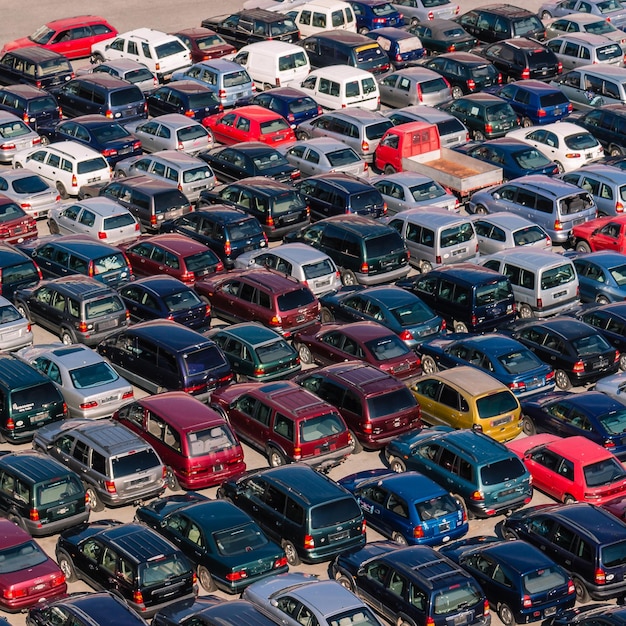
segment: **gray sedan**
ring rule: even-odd
[[[368,168],[366,164],[354,150],[341,141],[323,137],[318,137],[304,141],[300,141],[286,146],[278,147],[289,163],[299,169],[303,177],[312,176],[328,172],[343,172],[361,176],[365,175]]]
[[[118,375],[108,362],[96,352],[83,344],[66,345],[58,342],[50,344],[41,344],[19,350],[16,355],[48,376],[60,391],[67,405],[70,418],[100,418],[110,416],[123,405],[134,399],[133,388],[130,383]]]
[[[53,188],[40,176],[27,169],[5,170],[0,171],[0,193],[10,198],[20,206],[27,214],[36,219],[47,217],[50,210],[61,206],[61,199],[57,190]]]
[[[395,108],[421,104],[434,106],[452,98],[449,84],[441,75],[434,71],[423,67],[412,67],[398,70],[385,76],[378,81],[380,94],[380,99],[382,104]]]
[[[403,15],[405,24],[413,25],[420,22],[427,22],[434,19],[452,19],[459,13],[460,9],[458,4],[449,0],[393,0],[392,5]]]

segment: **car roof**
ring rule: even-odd
[[[101,153],[89,147],[74,141],[63,141],[51,143],[46,146],[40,146],[30,151],[31,154],[36,151],[41,150],[56,152],[76,160],[83,159],[90,159],[98,157],[103,158]]]
[[[495,543],[487,543],[478,549],[479,554],[487,554],[506,564],[508,568],[521,574],[537,570],[538,569],[554,566],[552,559],[534,546],[522,540],[514,541],[502,541]]]
[[[579,255],[572,260],[583,259],[596,264],[606,269],[612,268],[616,266],[626,264],[626,257],[621,253],[608,250],[602,250],[594,252]]]
[[[373,189],[372,185],[364,179],[353,175],[341,172],[333,172],[315,175],[311,177],[311,180],[317,180],[324,181],[348,193],[357,193]]]
[[[315,370],[314,373],[320,375],[338,378],[344,382],[359,390],[366,395],[372,395],[389,392],[399,388],[407,389],[403,382],[395,378],[391,375],[368,363],[360,361],[348,361],[331,365]],[[302,378],[306,377],[309,372],[304,372]]]
[[[528,219],[516,214],[505,212],[496,212],[494,213],[484,215],[480,214],[476,216],[476,220],[484,221],[498,225],[507,228],[513,229],[518,228],[522,228],[536,225],[534,223],[529,221]]]
[[[248,154],[252,157],[265,154],[269,152],[276,152],[276,149],[262,142],[256,141],[252,141],[250,142],[242,142],[228,146],[220,146],[216,152],[220,152],[225,149],[233,149],[241,153]],[[264,177],[249,177],[260,181]],[[272,183],[271,179],[267,179],[269,185],[273,184]]]
[[[138,404],[149,409],[167,421],[175,422],[178,429],[182,432],[197,431],[200,427],[204,428],[224,424],[224,418],[198,399],[185,392],[179,391],[172,391],[148,396],[135,400]]]
[[[333,580],[318,580],[295,586],[289,587],[289,595],[301,600],[305,606],[313,607],[322,614],[328,616],[332,616],[355,607],[363,608],[363,602],[349,590],[339,585]]]
[[[512,262],[524,263],[535,268],[545,268],[548,266],[559,266],[571,263],[571,259],[549,249],[536,248],[529,246],[515,246],[515,247],[498,251],[489,256],[489,258],[506,260]]]
[[[198,62],[191,67],[205,67],[208,69],[216,70],[220,72],[224,72],[241,71],[242,66],[234,61],[228,59],[220,58],[210,59]]]
[[[267,250],[263,251],[275,254],[280,257],[295,263],[301,264],[329,259],[327,254],[306,244],[300,243],[289,243]]]
[[[257,219],[241,210],[224,205],[209,205],[195,212],[195,213],[217,221],[222,221],[226,223],[237,222],[244,220],[253,220]]]
[[[252,346],[255,346],[281,339],[281,336],[274,331],[256,322],[245,322],[221,328],[218,328],[218,332],[224,333],[235,337]]]
[[[8,52],[8,54],[19,57],[26,58],[35,62],[39,62],[53,59],[56,60],[67,60],[65,56],[61,54],[43,47],[33,45],[15,49]]]
[[[94,196],[96,197],[86,198],[80,201],[76,202],[76,204],[87,208],[104,218],[112,216],[130,213],[126,208],[108,197]]]
[[[345,214],[334,216],[321,221],[324,223],[331,224],[346,229],[360,236],[369,238],[379,236],[394,230],[392,228],[373,219],[368,217],[355,214]]]
[[[178,233],[162,233],[162,234],[143,236],[136,240],[132,245],[136,243],[146,242],[154,244],[176,253],[183,254],[196,254],[210,250],[205,244]]]
[[[322,68],[315,69],[310,72],[308,76],[316,76],[331,77],[334,79],[356,79],[372,77],[372,74],[368,71],[356,67],[345,65],[333,65]],[[366,109],[357,109],[359,108],[349,111],[345,109],[341,111],[342,113],[354,112],[354,110],[373,113],[373,112]],[[367,37],[367,44],[362,43],[359,45],[367,45],[374,46],[379,45]],[[343,33],[348,31],[339,31]]]
[[[117,89],[125,89],[132,88],[139,89],[135,85],[131,85],[126,81],[116,76],[111,75],[105,72],[99,72],[95,73],[91,73],[79,76],[73,79],[73,82],[86,82],[104,87],[108,90]],[[144,96],[139,92],[142,98]]]
[[[608,450],[601,445],[583,436],[573,436],[571,437],[559,438],[547,443],[545,447],[566,458],[570,459],[575,458],[585,465],[595,462],[607,459],[615,458],[612,452]]]
[[[108,23],[106,19],[102,17],[93,15],[82,15],[73,17],[63,18],[46,22],[46,25],[52,28],[66,28],[74,26],[81,26],[91,24]]]
[[[192,290],[192,288],[173,276],[163,275],[153,275],[144,277],[132,282],[124,284],[124,287],[142,286],[153,293],[160,296],[164,296],[175,293]]]
[[[272,291],[278,294],[284,291],[291,290],[299,290],[305,288],[300,281],[294,278],[267,268],[254,268],[242,270],[232,270],[219,276],[219,280],[223,281],[232,277],[235,278],[245,279],[249,281],[266,287],[270,287]]]
[[[131,335],[135,335],[148,337],[152,342],[158,345],[166,346],[176,351],[187,351],[204,348],[215,344],[199,333],[178,323],[168,320],[157,319],[145,322],[141,322],[133,325],[121,332]]]
[[[173,128],[182,128],[190,126],[202,125],[194,120],[179,113],[169,113],[171,114],[159,115],[158,117],[147,120],[142,120],[141,124],[149,122],[157,122],[162,123]]]
[[[621,185],[626,183],[626,171],[610,165],[598,164],[589,164],[589,165],[579,169],[572,173],[584,175],[590,172],[612,183],[619,184]],[[626,218],[626,215],[619,215],[611,216],[614,219]],[[626,108],[623,113],[626,115]]]
[[[538,320],[529,324],[547,328],[559,334],[569,340],[599,332],[598,330],[574,318],[562,317],[554,317],[544,320]],[[523,324],[521,328],[526,327]]]
[[[105,361],[99,354],[82,344],[65,345],[60,343],[53,344],[43,345],[39,344],[31,348],[27,348],[28,359],[37,358],[41,356],[46,357],[55,362],[61,364],[67,369],[99,363]]]
[[[508,388],[504,384],[482,370],[469,366],[457,366],[429,376],[433,378],[454,384],[458,387],[465,390],[474,396],[480,394],[497,392]]]
[[[168,88],[175,91],[194,94],[199,93],[214,93],[207,85],[203,85],[193,80],[189,80],[183,79],[184,80],[171,81],[165,85],[161,85],[158,89]]]
[[[416,471],[409,471],[401,473],[392,473],[382,476],[377,476],[370,478],[365,478],[359,481],[358,486],[363,483],[372,484],[379,484],[388,490],[400,496],[408,502],[421,501],[425,499],[430,499],[435,495],[448,493],[444,488],[430,478]]]

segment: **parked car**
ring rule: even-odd
[[[37,239],[38,235],[37,226],[35,219],[29,215],[14,201],[10,198],[0,193],[0,241],[9,244],[20,244]]]
[[[130,58],[121,58],[100,63],[91,70],[94,74],[106,73],[131,83],[139,88],[145,95],[150,93],[158,87],[159,82],[155,74],[147,68],[145,64]]]
[[[358,32],[364,34],[372,30],[385,27],[401,27],[404,23],[402,14],[391,4],[385,0],[350,0],[350,4],[356,17]]]
[[[241,99],[236,102],[236,106],[250,105],[257,105],[277,112],[290,122],[294,129],[301,123],[322,114],[322,110],[315,100],[300,90],[292,87],[276,87],[266,91]]]
[[[540,226],[525,218],[511,213],[502,212],[489,215],[477,215],[474,220],[474,226],[478,240],[479,251],[482,256],[520,246],[530,246],[542,249],[552,249],[552,242],[550,236]]]
[[[626,13],[622,4],[614,0],[605,1],[599,0],[559,0],[545,2],[539,7],[538,14],[543,20],[579,13],[587,13],[593,15],[600,16],[620,28],[624,26],[626,22]]]
[[[15,155],[19,152],[37,147],[41,144],[41,136],[36,132],[24,121],[12,113],[5,111],[0,111],[0,162],[5,164],[10,163]]]
[[[214,140],[212,134],[198,122],[178,113],[172,113],[149,120],[130,124],[126,127],[141,141],[143,150],[150,153],[162,150],[178,150],[194,155],[213,147]]]
[[[619,361],[621,370],[626,372],[626,345],[623,340],[626,335],[623,331],[623,327],[626,322],[626,313],[623,302],[616,303],[584,307],[579,311],[575,313],[576,317],[582,321],[596,328],[600,331],[610,344],[614,346],[620,353],[620,357]],[[598,385],[603,381],[598,381]]]
[[[449,19],[434,17],[435,18],[411,23],[408,31],[417,36],[429,54],[445,53],[459,51],[469,51],[476,45],[477,40],[474,36],[469,34],[461,25]],[[404,3],[401,10],[406,11]]]
[[[18,84],[0,87],[0,109],[12,113],[25,122],[36,132],[40,126],[44,127],[53,126],[61,120],[61,110],[54,96],[46,91],[33,85],[25,84]]]
[[[225,55],[235,53],[237,48],[227,43],[216,33],[210,29],[202,27],[195,27],[179,30],[171,34],[177,37],[188,47],[191,52],[191,58],[194,63],[216,58],[220,58]]]
[[[261,626],[272,626],[274,622],[260,613],[253,604],[245,600],[236,599],[226,602],[216,595],[211,594],[207,596],[200,596],[194,601],[175,603],[159,611],[154,618],[154,626],[176,626],[184,619],[190,619],[204,622],[215,620],[224,626],[235,626],[243,620],[253,622]]]
[[[450,99],[451,95],[450,84],[440,73],[424,67],[410,67],[412,68],[401,69],[386,75],[379,80],[380,99],[382,104],[395,108],[419,104],[436,105]]]
[[[617,216],[617,221],[608,222],[612,225],[610,232],[601,231],[597,234],[609,235],[615,228],[624,210],[624,201],[626,197],[626,172],[609,165],[598,165],[592,164],[562,175],[561,179],[576,185],[589,192],[593,197],[598,209],[598,214],[600,218],[607,216]],[[597,228],[607,224],[593,220],[588,223],[573,227],[576,232],[591,233]],[[610,249],[615,252],[615,242],[611,241]],[[602,249],[601,244],[594,249]],[[590,251],[581,248],[581,252]],[[571,237],[577,238],[572,232]]]
[[[214,92],[208,86],[189,80],[177,80],[159,87],[146,98],[146,102],[148,114],[153,117],[177,113],[200,122],[206,117],[217,113],[223,110],[223,106]]]
[[[623,264],[623,255],[617,252],[612,252],[607,249],[592,253],[567,253],[573,257],[574,264],[579,280],[581,302],[594,302],[600,304],[622,301],[624,297],[623,293],[624,277],[626,268]]]
[[[385,27],[379,28],[367,34],[370,38],[376,41],[387,53],[393,67],[397,69],[401,69],[412,66],[427,54],[427,50],[422,44],[421,40],[414,34],[400,27]]]
[[[368,165],[352,148],[341,141],[334,138],[316,137],[311,139],[299,141],[283,147],[285,157],[290,164],[297,168],[303,177],[313,176],[320,174],[335,172],[347,173],[359,176],[367,176]]]
[[[60,196],[57,190],[49,185],[45,180],[38,175],[28,170],[11,170],[0,171],[0,193],[16,202],[26,214],[36,219],[44,218],[48,215],[49,211],[60,206]]]
[[[0,243],[0,294],[9,300],[12,300],[16,290],[21,287],[33,286],[42,279],[42,275],[41,271],[34,261],[26,254],[11,245]]]
[[[7,351],[17,350],[32,345],[33,341],[33,335],[30,322],[17,309],[7,298],[0,296],[0,350]]]
[[[537,14],[528,9],[506,4],[492,4],[478,7],[461,15],[455,20],[480,40],[488,43],[513,38],[533,38],[541,40],[545,39],[545,28]]]
[[[565,72],[590,63],[602,63],[618,65],[623,64],[623,50],[619,42],[608,40],[604,35],[594,34],[590,32],[573,32],[554,37],[545,44],[557,57],[562,64]]]
[[[589,110],[576,120],[576,123],[590,132],[600,141],[606,152],[611,158],[605,158],[603,162],[621,169],[621,157],[626,151],[626,135],[622,126],[626,111],[624,104],[620,103],[602,105]]]
[[[73,69],[67,57],[59,53],[36,46],[29,46],[0,54],[0,85],[10,85],[25,83],[43,89],[52,93],[56,93],[66,81],[71,80],[74,76]]]

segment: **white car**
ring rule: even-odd
[[[37,174],[55,186],[61,197],[65,199],[78,196],[80,188],[84,185],[110,181],[112,176],[111,169],[108,163],[102,154],[88,147],[73,141],[63,141],[19,152],[13,157],[12,164],[15,169],[25,168]]]
[[[555,123],[518,129],[510,132],[506,136],[520,140],[536,148],[551,160],[555,161],[561,172],[569,172],[599,159],[603,156],[604,151],[599,142],[592,134],[575,124],[566,122]]]

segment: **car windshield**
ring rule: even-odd
[[[605,0],[596,4],[596,6],[601,14],[608,13],[614,11],[623,11],[624,9],[623,5],[617,0]]]
[[[410,326],[423,323],[433,319],[435,316],[434,312],[420,300],[415,299],[415,301],[405,305],[390,309],[390,311],[394,318],[399,322],[402,327]]]
[[[231,556],[251,552],[268,544],[270,542],[255,522],[251,522],[245,525],[213,533],[213,538],[219,553],[225,556]]]
[[[518,410],[519,405],[515,397],[511,391],[507,390],[503,390],[475,400],[479,418],[487,419]]]
[[[541,227],[537,226],[528,226],[513,232],[513,239],[516,246],[530,245],[541,241],[545,241],[548,237]]]
[[[525,593],[533,595],[549,592],[567,584],[568,580],[561,569],[555,566],[547,566],[534,572],[522,575],[522,583]]]
[[[597,419],[606,431],[610,434],[622,434],[626,432],[626,409],[622,410],[617,410],[598,416]]]
[[[111,458],[113,473],[113,477],[118,478],[133,475],[137,473],[161,467],[161,462],[153,449],[149,449],[139,450]]]
[[[369,411],[369,415],[372,420],[382,418],[402,412],[409,409],[414,409],[417,405],[417,401],[414,396],[407,387],[403,387],[396,390],[367,398],[367,404]]]
[[[231,72],[223,76],[223,85],[225,89],[242,85],[250,83],[251,79],[247,71],[243,70],[238,70],[240,71]]]
[[[264,154],[252,157],[253,162],[256,168],[260,171],[264,171],[276,167],[289,167],[289,163],[283,155],[276,151],[269,151]]]
[[[290,34],[298,31],[298,29],[293,21],[293,20],[286,18],[281,21],[275,22],[270,23],[270,33],[271,37],[280,37],[281,35]]]
[[[46,25],[43,25],[28,37],[32,41],[40,45],[44,45],[47,44],[55,33],[55,31]]]
[[[485,285],[481,285],[476,288],[475,300],[477,306],[483,306],[509,299],[512,294],[511,286],[508,280],[502,280],[491,283]]]
[[[380,622],[369,609],[363,606],[351,609],[325,618],[328,626],[379,626]]]
[[[447,5],[447,4],[451,4],[449,0],[422,0],[422,5],[426,8],[430,8]]]
[[[360,158],[351,148],[347,147],[345,148],[326,153],[328,161],[332,167],[338,167],[362,162]]]
[[[0,137],[6,139],[10,139],[19,137],[30,134],[33,132],[25,123],[20,120],[16,120],[1,124],[0,125]]]
[[[210,249],[183,258],[188,271],[191,272],[197,272],[207,270],[211,270],[217,266],[219,262],[218,257]]]
[[[14,322],[21,319],[22,317],[15,307],[9,303],[8,305],[0,307],[0,324],[5,324],[9,323]]]
[[[468,581],[466,583],[456,584],[446,589],[442,589],[435,592],[433,604],[435,615],[443,615],[460,612],[478,603],[483,597],[482,591],[474,582]]]
[[[55,58],[39,63],[38,68],[37,75],[41,77],[45,77],[63,73],[72,74],[72,69],[69,62],[64,58]]]
[[[77,167],[77,174],[84,174],[98,171],[99,170],[108,170],[109,168],[107,161],[102,157],[97,157],[78,162]]]
[[[383,206],[383,201],[380,192],[375,189],[369,190],[354,194],[350,196],[350,204],[353,212],[356,212],[375,209],[378,206]]]
[[[163,301],[169,311],[185,311],[203,305],[203,303],[195,292],[189,288],[181,291],[164,296]]]
[[[123,228],[129,226],[136,226],[137,224],[136,220],[130,212],[125,212],[104,219],[103,223],[103,227],[105,231],[118,229]]]
[[[361,510],[353,496],[340,499],[315,506],[311,509],[311,524],[312,528],[322,528],[342,524],[356,520],[361,519],[362,515]]]
[[[302,288],[289,291],[277,297],[278,308],[280,312],[289,311],[307,306],[315,302],[315,297],[308,288],[302,287]]]
[[[304,420],[300,423],[300,439],[301,443],[308,443],[335,436],[346,431],[346,426],[341,416],[335,413],[329,413]]]
[[[566,284],[575,280],[576,276],[575,269],[571,263],[566,263],[566,264],[546,270],[541,274],[541,289],[543,290],[555,288]]]
[[[595,147],[599,145],[598,141],[591,133],[585,132],[579,132],[565,137],[564,142],[568,148],[576,150],[581,150]]]
[[[10,202],[4,204],[0,204],[0,223],[7,222],[25,217],[26,214],[17,204]]]
[[[184,354],[183,357],[187,373],[191,376],[204,374],[214,368],[222,366],[226,367],[227,365],[225,358],[216,346],[208,346],[198,350],[192,351]]]
[[[303,272],[306,280],[314,279],[334,273],[337,271],[332,261],[328,258],[311,263],[302,266]]]
[[[291,128],[289,124],[284,118],[278,118],[273,120],[262,122],[260,124],[260,131],[262,135],[265,135],[290,129]]]
[[[596,53],[597,57],[600,62],[606,61],[620,57],[622,58],[623,52],[620,46],[616,43],[600,47],[596,49]]]
[[[433,181],[413,186],[408,189],[416,202],[425,202],[445,195],[446,191],[436,182]]]
[[[465,243],[475,237],[475,232],[471,222],[466,222],[449,228],[443,229],[441,233],[441,244],[442,248],[445,248]]]
[[[101,297],[95,300],[86,302],[85,307],[85,313],[86,319],[90,320],[122,311],[125,309],[123,302],[117,295],[110,295],[112,296]]]
[[[47,556],[34,541],[29,541],[19,545],[1,549],[0,552],[0,574],[7,574],[19,571],[26,571],[44,563],[48,560]]]
[[[371,260],[375,259],[396,253],[404,252],[405,248],[404,242],[397,232],[394,232],[366,239],[365,242],[366,258]]]
[[[85,389],[108,384],[119,379],[118,375],[112,367],[107,362],[99,362],[83,367],[70,370],[69,373],[73,386],[77,389]]]
[[[625,286],[626,282],[626,265],[620,265],[622,266],[613,267],[609,270],[611,275],[619,287]]]
[[[263,364],[268,364],[283,359],[289,358],[295,356],[293,348],[282,339],[278,339],[270,344],[267,344],[257,347],[255,351],[259,360]]]
[[[514,480],[521,477],[527,472],[521,460],[515,457],[506,459],[485,465],[480,468],[481,482],[485,486],[498,484]]]
[[[178,39],[174,39],[163,44],[159,45],[155,47],[156,57],[159,59],[161,59],[180,53],[188,52],[188,49]]]
[[[421,520],[426,521],[439,518],[458,511],[458,505],[456,500],[449,494],[444,494],[424,501],[415,503],[416,510]]]
[[[93,267],[94,265],[94,274],[97,275],[104,274],[110,271],[114,271],[128,268],[124,255],[121,252],[117,254],[111,254],[94,260]]]
[[[626,470],[620,462],[614,456],[601,461],[584,466],[583,471],[587,487],[599,487],[606,486],[614,482],[626,479]]]
[[[604,337],[599,334],[594,334],[570,340],[570,345],[573,347],[576,354],[582,357],[587,356],[591,356],[610,351],[611,347]]]
[[[101,143],[127,138],[134,139],[134,137],[123,127],[117,123],[112,123],[106,126],[100,126],[91,128],[92,135]]]
[[[262,228],[257,220],[253,218],[251,218],[229,225],[228,229],[231,241],[236,241],[245,240],[249,238],[258,236],[262,234]]]
[[[163,556],[155,558],[151,558],[145,563],[140,564],[139,569],[139,575],[143,586],[149,587],[156,586],[163,587],[164,583],[187,575],[191,579],[192,573],[189,565],[185,557],[180,553],[175,553],[168,556]]]
[[[523,19],[515,20],[512,23],[513,37],[524,37],[530,34],[537,33],[543,34],[544,30],[544,26],[537,16],[533,15]]]
[[[393,334],[386,337],[378,338],[365,343],[367,348],[377,361],[384,361],[404,356],[412,352],[412,351],[397,335]]]
[[[192,432],[187,433],[188,449],[191,457],[201,456],[222,451],[237,445],[236,439],[232,431],[228,425],[224,424]]]
[[[22,414],[36,413],[42,410],[51,411],[55,403],[60,404],[61,400],[59,393],[52,382],[45,382],[38,385],[21,390],[13,391],[10,395],[10,400],[13,413],[15,419],[20,419]]]
[[[306,203],[303,197],[298,193],[294,191],[286,192],[274,198],[272,207],[272,211],[275,216],[286,214],[292,212],[298,212],[306,209]]]
[[[600,548],[600,554],[601,556],[600,561],[604,567],[613,567],[626,564],[626,539],[617,543],[611,544]]]
[[[530,147],[521,149],[519,151],[512,153],[512,157],[518,166],[524,169],[534,169],[548,166],[552,162],[535,148]]]
[[[391,120],[387,120],[371,124],[366,126],[365,131],[366,138],[369,140],[378,140],[382,138],[386,131],[394,125]]]
[[[499,356],[498,360],[502,366],[508,373],[513,375],[525,373],[541,366],[541,362],[530,350],[524,349],[517,350],[505,355]]]
[[[26,261],[26,262],[2,268],[2,272],[0,274],[0,281],[4,286],[16,283],[38,282],[40,278],[39,274],[35,265],[32,261]]]

